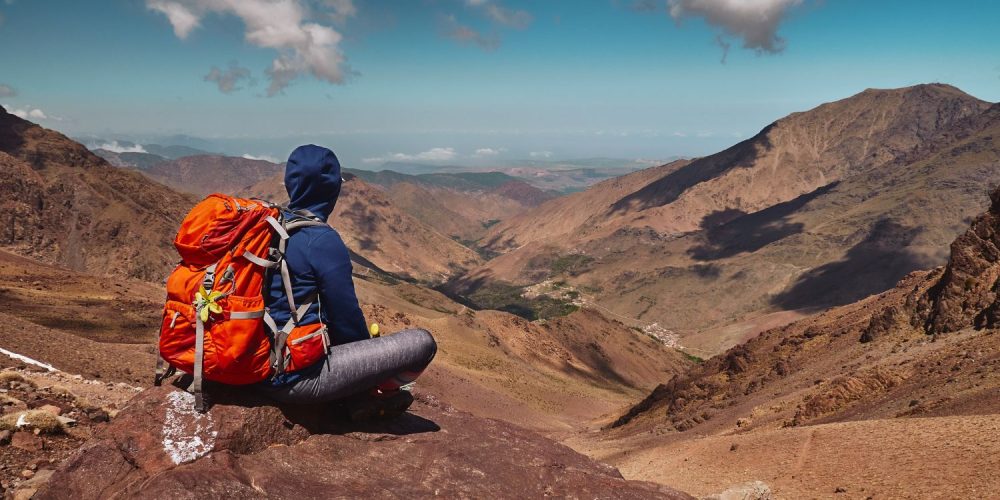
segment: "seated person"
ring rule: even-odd
[[[276,401],[294,403],[319,403],[347,399],[352,419],[397,415],[412,403],[412,396],[401,387],[413,382],[430,363],[436,352],[436,342],[426,330],[409,329],[384,337],[371,338],[354,289],[349,251],[336,230],[326,225],[302,227],[290,233],[285,253],[295,304],[303,304],[306,299],[318,293],[318,299],[301,318],[301,324],[315,323],[317,318],[328,328],[331,346],[328,357],[312,366],[276,377],[255,387]],[[331,216],[343,183],[339,161],[331,150],[311,144],[295,149],[288,159],[284,179],[289,198],[286,217],[314,216],[325,222]],[[279,326],[292,316],[280,273],[274,272],[265,291],[265,301],[270,315]]]

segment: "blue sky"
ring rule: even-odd
[[[482,164],[528,159],[601,157],[654,159],[713,152],[752,135],[774,119],[864,90],[936,82],[949,83],[990,102],[1000,101],[1000,1],[846,0],[210,0],[2,0],[0,6],[0,104],[69,135],[160,141],[176,133],[206,139],[208,145],[226,152],[281,158],[298,142],[318,142],[334,148],[348,165],[373,169],[386,159]],[[206,75],[227,76],[233,62],[238,69],[230,87],[223,77],[207,82]],[[272,77],[266,69],[284,68]]]

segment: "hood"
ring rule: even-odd
[[[310,144],[298,147],[290,155],[286,165],[284,181],[289,198],[289,208],[293,210],[307,209],[326,221],[332,212],[340,193],[342,182],[340,163],[335,154],[329,149]]]

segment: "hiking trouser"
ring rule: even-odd
[[[283,386],[261,386],[262,392],[281,403],[320,403],[336,400],[378,387],[385,390],[397,389],[401,386],[414,381],[430,363],[437,350],[436,343],[428,331],[420,329],[408,329],[390,335],[332,346],[318,373],[305,377]]]

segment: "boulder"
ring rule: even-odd
[[[44,440],[34,433],[27,431],[18,431],[13,434],[10,445],[16,448],[32,453],[36,453],[44,449]]]
[[[194,413],[192,396],[171,386],[150,389],[135,397],[111,423],[98,429],[92,439],[63,463],[33,498],[68,498],[81,499],[119,497],[168,498],[250,498],[401,497],[534,498],[545,496],[592,498],[693,498],[661,485],[626,480],[612,467],[595,461],[549,439],[501,421],[475,417],[420,395],[408,414],[385,423],[351,424],[339,417],[334,407],[279,407],[240,394],[213,394],[215,405],[205,414]]]
[[[47,482],[54,471],[46,469],[31,474],[29,478],[17,486],[12,495],[12,500],[27,500],[33,498],[39,488]]]

